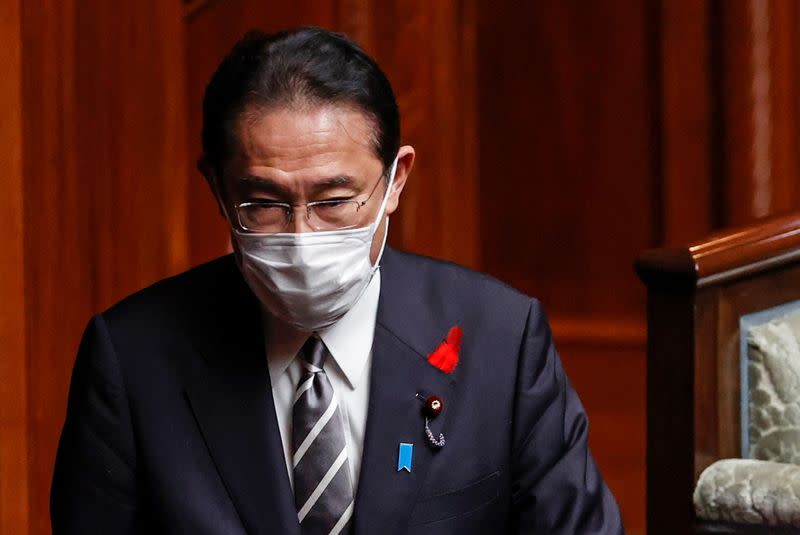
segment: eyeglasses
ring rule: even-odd
[[[384,171],[378,179],[366,199],[361,201],[354,199],[336,199],[316,201],[295,205],[287,203],[267,201],[242,202],[234,205],[236,210],[239,226],[245,231],[255,233],[276,233],[285,230],[294,219],[295,208],[305,207],[306,217],[311,228],[316,231],[348,229],[357,226],[359,222],[359,210],[370,200],[386,173]]]

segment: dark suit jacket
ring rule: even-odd
[[[604,483],[587,446],[588,422],[582,406],[566,377],[540,304],[491,278],[451,264],[386,249],[383,259],[380,297],[373,351],[372,377],[361,474],[357,490],[354,521],[356,534],[540,533],[545,534],[618,534],[623,532],[617,504]],[[228,256],[159,283],[132,296],[91,320],[83,338],[73,374],[66,420],[59,447],[51,497],[52,526],[55,534],[185,533],[190,534],[297,534],[299,529],[273,404],[258,303]],[[455,324],[464,330],[460,364],[449,376],[425,361]],[[446,445],[438,452],[426,443],[419,393],[439,395],[444,401],[444,412],[430,423],[434,432],[446,435]],[[396,470],[400,442],[414,443],[412,473]]]

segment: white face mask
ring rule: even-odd
[[[391,168],[387,187],[376,218],[370,225],[360,228],[318,232],[258,234],[244,232],[234,229],[234,235],[240,251],[243,275],[251,289],[274,317],[303,331],[310,332],[330,326],[346,313],[361,297],[378,268],[388,233],[388,220],[379,256],[373,267],[370,258],[372,240],[383,217],[388,196],[393,184],[397,163],[396,158]]]

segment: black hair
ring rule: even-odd
[[[206,89],[203,102],[202,141],[205,159],[218,173],[229,156],[233,144],[232,126],[247,110],[274,105],[311,103],[351,105],[366,114],[373,124],[373,148],[387,171],[399,150],[400,118],[396,100],[388,79],[374,60],[347,36],[316,27],[303,27],[270,34],[259,31],[250,31],[237,43],[217,68]]]

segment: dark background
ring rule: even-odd
[[[392,226],[390,242],[395,246],[456,261],[490,273],[544,301],[565,364],[590,413],[592,447],[606,479],[620,501],[629,533],[644,535],[644,405],[645,295],[631,268],[642,248],[691,242],[715,230],[800,206],[798,181],[798,97],[800,6],[793,0],[527,0],[194,0],[0,0],[0,333],[0,534],[49,533],[47,503],[55,446],[63,418],[68,380],[80,334],[90,315],[144,285],[226,252],[226,229],[194,164],[199,154],[200,104],[203,87],[220,58],[246,29],[315,24],[347,32],[361,42],[386,70],[400,100],[404,141],[417,147],[418,161]]]

